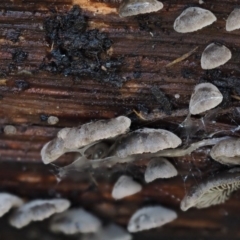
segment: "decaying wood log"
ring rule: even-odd
[[[0,0],[0,121],[2,131],[0,135],[0,190],[10,192],[21,196],[26,199],[45,198],[60,196],[70,199],[74,206],[83,206],[107,221],[113,221],[125,226],[133,212],[141,206],[149,204],[161,204],[177,211],[179,216],[177,220],[159,229],[135,235],[136,239],[239,239],[239,192],[235,193],[225,204],[201,210],[192,209],[182,213],[179,208],[180,202],[188,188],[202,179],[226,168],[210,159],[207,147],[196,151],[189,156],[175,158],[171,160],[179,172],[179,177],[167,180],[158,180],[148,184],[144,184],[143,175],[148,159],[114,167],[113,169],[96,170],[92,173],[97,185],[91,179],[90,175],[82,173],[72,178],[66,178],[58,184],[55,175],[55,167],[43,165],[40,156],[40,151],[44,143],[54,138],[60,128],[77,126],[96,119],[107,119],[122,115],[129,116],[133,122],[132,130],[145,126],[168,129],[179,133],[179,126],[187,116],[189,99],[194,87],[198,83],[207,81],[217,85],[225,97],[218,113],[207,120],[206,129],[208,134],[218,132],[223,135],[239,135],[232,131],[240,122],[239,98],[240,92],[240,74],[239,70],[240,52],[239,31],[225,32],[225,19],[237,4],[235,0],[225,1],[221,0],[207,1],[200,5],[198,1],[180,0],[163,0],[164,9],[155,13],[121,19],[116,12],[121,0],[55,0]],[[46,36],[46,20],[53,16],[66,14],[75,5],[79,5],[82,10],[82,15],[86,17],[87,31],[96,29],[113,43],[92,62],[99,62],[98,71],[111,71],[100,65],[109,61],[121,61],[114,74],[123,81],[118,84],[104,81],[103,74],[81,77],[58,70],[54,72],[42,67],[44,62],[48,65],[55,60],[50,50],[57,50],[56,44]],[[188,6],[200,6],[210,10],[217,16],[217,22],[197,32],[180,34],[173,30],[174,19]],[[219,42],[231,49],[233,57],[228,63],[215,70],[206,71],[201,69],[200,62],[201,53],[210,42]],[[20,233],[26,239],[64,239],[71,239],[59,235],[55,236],[48,232],[45,223],[35,223],[20,232],[11,230],[7,224],[7,216],[1,219],[0,233],[1,239],[17,239]],[[114,201],[111,196],[111,190],[115,181],[122,173],[130,174],[144,185],[142,192],[120,201]],[[152,87],[157,87],[165,96],[172,108],[170,112],[165,112],[152,91]],[[18,131],[13,135],[5,135],[2,128],[7,125],[14,125]],[[72,162],[72,154],[66,154],[55,163],[62,165]],[[60,120],[55,126],[49,126],[46,120],[48,116],[57,116]],[[204,135],[192,135],[191,141],[198,140]],[[170,64],[179,57],[180,61],[174,64]],[[200,118],[194,117],[193,121],[197,122]],[[190,52],[189,56],[180,58]]]

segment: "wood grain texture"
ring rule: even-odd
[[[127,115],[133,120],[133,130],[145,126],[176,130],[187,114],[188,103],[194,87],[198,82],[207,81],[222,85],[222,91],[226,90],[228,94],[238,96],[237,89],[240,84],[239,64],[240,60],[240,30],[226,33],[225,22],[228,15],[239,2],[235,0],[223,1],[224,0],[205,1],[204,5],[199,5],[197,0],[163,0],[165,8],[161,11],[141,17],[120,18],[116,11],[120,1],[51,0],[1,0],[0,5],[0,125],[2,129],[9,123],[17,128],[17,133],[13,135],[0,134],[0,190],[18,194],[26,199],[45,198],[60,196],[68,198],[73,202],[73,206],[84,206],[107,221],[113,221],[125,226],[133,212],[141,206],[151,204],[161,204],[177,211],[179,216],[177,220],[157,230],[136,234],[135,239],[239,239],[239,192],[235,193],[225,204],[202,210],[192,209],[183,213],[179,209],[180,202],[188,188],[206,177],[225,168],[208,157],[209,147],[195,151],[191,156],[170,159],[179,171],[179,177],[167,180],[158,180],[149,184],[144,184],[143,175],[148,159],[110,169],[96,170],[93,175],[99,186],[94,185],[88,174],[80,174],[57,183],[54,173],[56,168],[42,164],[40,154],[43,144],[55,137],[58,130],[64,127],[72,127],[97,119],[106,119],[121,115]],[[76,82],[73,78],[40,70],[40,66],[45,56],[49,53],[51,46],[46,40],[43,23],[53,9],[59,12],[65,12],[75,4],[79,4],[88,20],[89,29],[97,29],[108,34],[113,43],[110,55],[115,58],[123,57],[123,65],[119,74],[127,80],[121,88],[89,79]],[[172,26],[176,17],[188,6],[199,6],[211,10],[218,19],[214,24],[194,33],[180,34],[174,31]],[[207,122],[206,129],[208,133],[227,130],[224,134],[228,135],[240,123],[239,100],[230,97],[228,105],[222,108]],[[228,63],[214,71],[203,71],[200,66],[201,51],[211,42],[218,42],[224,44],[232,51],[233,57]],[[111,196],[112,186],[121,173],[130,174],[143,184],[143,191],[135,195],[120,201],[114,201]],[[151,86],[157,86],[170,100],[173,106],[172,114],[168,115],[159,110],[159,105],[151,90]],[[30,239],[31,231],[35,238],[44,237],[42,229],[46,230],[46,224],[34,224],[21,232],[26,239]],[[16,239],[20,232],[11,230],[6,223],[7,217],[1,220],[0,233],[1,239]],[[41,115],[57,116],[60,121],[56,126],[50,126],[41,119]],[[18,48],[29,54],[24,61],[14,62],[13,54]],[[165,66],[195,48],[199,47],[193,54],[183,61],[167,68]],[[145,108],[149,113],[147,121],[140,120],[133,111]],[[57,164],[62,165],[72,162],[72,155],[69,154],[58,160]],[[47,232],[49,239],[70,239],[63,236],[54,236]],[[202,138],[201,134],[192,136],[191,142]],[[153,120],[152,117],[158,116],[159,120]],[[13,62],[16,68],[11,69]],[[180,98],[174,98],[177,93]]]

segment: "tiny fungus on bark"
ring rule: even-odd
[[[49,116],[47,120],[47,121],[49,125],[54,125],[58,123],[59,122],[59,118],[55,116]]]
[[[185,196],[181,202],[180,206],[181,210],[185,211],[192,207],[200,208],[204,208],[223,203],[229,198],[232,192],[240,188],[240,172],[238,171],[235,172],[229,171],[221,173],[214,176],[203,181],[199,185],[193,186]]]
[[[197,7],[189,7],[181,13],[181,15],[175,20],[174,25],[174,30],[180,33],[184,33],[193,32],[203,28],[209,25],[210,25],[217,20],[217,19],[213,13],[208,10]]]
[[[142,14],[154,12],[161,10],[163,8],[163,4],[160,2],[156,0],[127,0],[123,1],[118,10],[119,16],[122,17],[128,17],[130,16]]]
[[[202,83],[195,86],[194,91],[191,97],[189,105],[189,110],[192,115],[200,114],[217,106],[222,102],[223,98],[223,96],[216,86],[210,83]]]
[[[80,233],[91,233],[96,232],[100,229],[101,225],[101,221],[96,217],[90,213],[81,208],[77,208],[75,209],[71,209],[62,213],[60,213],[54,216],[53,217],[51,221],[50,226],[51,231],[56,232],[61,232],[67,235],[75,234]]]
[[[15,126],[11,125],[6,125],[3,130],[4,134],[9,135],[13,135],[17,133],[17,130]]]
[[[226,24],[226,30],[229,31],[233,31],[239,29],[240,29],[240,8],[235,8],[230,14],[227,19]]]
[[[173,133],[166,130],[160,129],[156,129],[144,128],[129,133],[124,136],[117,142],[116,143],[116,148],[114,154],[115,155],[120,158],[125,158],[132,155],[136,154],[149,153],[154,153],[164,149],[171,148],[175,148],[179,146],[182,142],[180,138]]]
[[[35,221],[41,221],[47,218],[56,213],[59,213],[64,211],[68,209],[70,205],[69,201],[65,199],[53,199],[49,200],[37,200],[31,201],[25,204],[20,207],[11,215],[10,219],[10,223],[13,227],[20,228],[27,226],[30,222]]]
[[[13,208],[20,207],[24,203],[22,199],[12,194],[6,193],[0,193],[0,217],[1,217],[8,212]]]
[[[239,165],[240,163],[240,138],[228,138],[230,139],[226,139],[219,142],[215,145],[213,147],[211,150],[210,155],[213,159],[221,163],[221,164],[230,165]]]
[[[137,232],[154,228],[160,227],[165,224],[169,223],[177,218],[177,216],[176,212],[167,208],[160,206],[155,206],[151,207],[144,207],[136,211],[130,219],[127,227],[129,232]]]
[[[144,175],[145,181],[148,183],[154,181],[155,179],[162,178],[170,178],[176,176],[177,176],[178,173],[176,169],[167,159],[163,158],[154,158],[148,163],[147,168]]]
[[[131,178],[131,177],[123,175],[124,176],[121,176],[115,184],[112,191],[112,197],[117,200],[117,199],[121,199],[125,197],[129,196],[141,191],[142,190],[142,186]]]
[[[231,59],[232,55],[230,50],[226,47],[224,45],[213,43],[212,43],[208,45],[203,52],[201,58],[201,65],[202,69],[213,69],[218,67],[224,64]]]

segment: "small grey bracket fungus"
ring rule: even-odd
[[[123,1],[118,10],[120,18],[121,17],[127,17],[135,15],[143,14],[147,13],[154,12],[161,10],[163,8],[163,4],[160,2],[156,0],[126,0],[124,1]]]
[[[44,145],[41,151],[42,161],[46,164],[50,163],[54,161],[66,152],[75,151],[79,151],[79,148],[86,146],[103,139],[113,138],[128,131],[131,123],[131,121],[128,117],[120,116],[109,120],[102,120],[95,122],[88,123],[83,125],[79,128],[65,128],[60,130],[56,138],[49,142]]]
[[[13,135],[17,133],[17,130],[15,126],[11,125],[6,125],[3,130],[6,135]]]
[[[218,143],[211,149],[210,156],[215,160],[221,163],[221,164],[230,165],[239,165],[240,163],[240,138],[228,138],[230,139],[223,140]]]
[[[175,211],[166,208],[161,206],[155,206],[153,207],[145,207],[140,209],[135,212],[129,221],[128,226],[128,228],[127,226],[129,232],[137,232],[154,228],[161,227],[161,226],[174,220],[178,217]]]
[[[189,106],[189,110],[192,115],[194,115],[202,113],[215,107],[221,103],[223,99],[223,97],[221,93],[218,89],[217,87],[210,83],[202,83],[195,86],[194,91],[191,97]]]
[[[179,146],[182,142],[180,138],[173,133],[166,130],[161,129],[157,129],[143,128],[127,134],[123,137],[120,140],[117,144],[115,151],[115,155],[120,158],[125,158],[128,156],[135,154],[150,153],[154,153],[164,149],[171,148],[175,148]]]
[[[227,171],[222,173],[221,173],[205,180],[196,186],[192,187],[182,200],[180,207],[182,211],[185,211],[192,207],[195,207],[199,209],[204,208],[223,203],[228,200],[232,192],[240,188],[240,172],[233,172]]]
[[[58,123],[59,121],[58,117],[54,116],[49,116],[47,121],[49,125],[54,125]]]
[[[174,25],[174,29],[176,32],[183,33],[193,32],[203,28],[209,25],[210,25],[217,20],[217,19],[213,13],[208,10],[197,7],[189,7],[181,13],[181,15],[175,20]]]
[[[23,200],[20,198],[14,195],[7,193],[0,193],[0,217],[1,217],[5,214],[10,211],[11,208],[19,207],[23,204]]]
[[[128,196],[132,195],[142,190],[142,186],[138,183],[134,181],[131,177],[123,175],[124,176],[121,176],[115,184],[112,191],[112,197],[117,200],[117,199],[121,199]]]
[[[146,182],[148,183],[154,181],[155,179],[162,178],[170,178],[176,176],[177,176],[178,173],[176,169],[167,159],[163,158],[154,158],[148,163],[147,168],[144,175],[145,179]]]
[[[111,224],[101,229],[96,233],[92,235],[88,236],[85,236],[87,237],[82,239],[84,240],[132,240],[132,236],[126,231],[121,227],[117,225],[113,224]]]
[[[238,29],[240,29],[240,8],[235,8],[230,14],[227,19],[226,24],[226,31],[232,31]]]
[[[201,65],[202,69],[213,69],[218,67],[224,64],[231,59],[232,55],[230,50],[226,47],[223,45],[212,43],[208,45],[203,52],[201,58]]]
[[[35,200],[27,203],[23,205],[14,212],[10,218],[10,224],[18,229],[23,227],[27,225],[32,221],[41,221],[47,218],[56,213],[59,213],[64,211],[68,209],[70,205],[70,201],[63,199],[54,199],[50,200]]]
[[[67,235],[75,234],[80,233],[90,233],[97,232],[101,226],[101,223],[99,219],[86,211],[84,209],[78,208],[80,209],[72,209],[59,214],[55,215],[51,221],[50,226],[51,231],[56,232],[61,232]]]

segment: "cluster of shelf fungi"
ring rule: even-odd
[[[117,164],[146,159],[150,160],[144,175],[145,182],[149,183],[159,178],[171,178],[177,176],[177,169],[166,159],[187,155],[199,148],[206,146],[213,146],[210,153],[212,159],[230,167],[240,164],[240,139],[226,136],[215,138],[210,137],[191,144],[187,148],[181,147],[182,141],[176,134],[163,129],[145,128],[130,132],[131,120],[127,117],[121,116],[109,120],[102,120],[85,124],[80,127],[66,128],[59,131],[56,138],[45,144],[40,152],[44,164],[51,164],[64,154],[70,152],[76,152],[78,157],[70,164],[63,167],[58,167],[58,180],[62,180],[72,171],[82,172],[103,167],[113,167]],[[17,208],[10,217],[9,223],[16,228],[22,228],[34,221],[41,221],[54,215],[50,223],[50,231],[68,234],[86,234],[83,239],[94,240],[92,239],[105,240],[112,239],[131,240],[131,233],[159,227],[177,218],[176,212],[163,206],[146,206],[136,211],[130,219],[127,228],[128,232],[119,226],[112,224],[103,227],[100,219],[81,208],[73,208],[69,210],[71,203],[66,199],[37,200],[26,202],[22,199],[9,193],[0,193],[0,218],[12,208]],[[230,168],[229,170],[219,173],[191,188],[180,203],[181,210],[185,211],[192,207],[204,208],[223,203],[229,198],[232,192],[240,188],[240,168]],[[187,128],[192,124],[191,115],[199,115],[216,107],[223,101],[223,96],[216,86],[210,83],[201,83],[196,86],[190,100],[189,107],[189,115],[181,126]],[[189,7],[175,20],[174,30],[180,33],[194,32],[213,23],[217,19],[210,11],[196,7]],[[206,69],[213,69],[226,63],[231,57],[231,51],[226,47],[217,43],[212,43],[203,51],[201,59],[201,68]],[[163,8],[163,4],[155,0],[132,0],[123,2],[119,9],[119,16],[125,17],[157,11]],[[112,190],[112,196],[116,201],[141,191],[142,185],[129,176],[123,175],[118,179]],[[240,9],[235,9],[229,16],[226,23],[226,31],[232,31],[240,28]],[[12,132],[11,126],[8,126],[8,131]],[[204,128],[204,118],[201,119]]]

